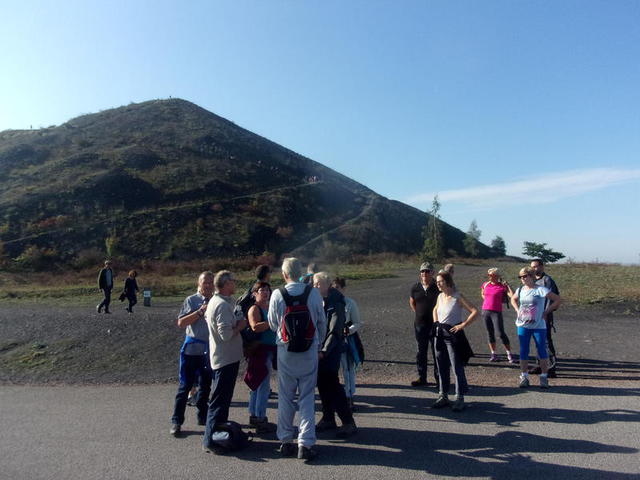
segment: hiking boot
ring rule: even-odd
[[[500,360],[498,355],[495,353],[493,353],[490,355],[489,362],[498,362]]]
[[[541,374],[540,379],[540,388],[544,389],[548,389],[549,387],[548,379],[547,376],[542,376]]]
[[[416,387],[423,386],[427,386],[428,384],[429,383],[425,380],[427,379],[419,378],[418,379],[411,381],[411,386]]]
[[[462,397],[458,397],[453,403],[451,406],[452,411],[458,412],[463,410],[465,407],[464,400]]]
[[[282,456],[285,457],[290,457],[295,455],[296,453],[296,448],[294,444],[290,442],[283,442],[280,446],[276,451],[278,453]]]
[[[507,358],[509,363],[511,364],[515,364],[518,362],[515,359],[513,354],[511,353],[507,353]]]
[[[344,424],[340,427],[336,433],[336,438],[340,438],[344,439],[353,436],[356,432],[357,434],[357,427],[354,421],[350,423]]]
[[[528,388],[530,385],[529,378],[525,376],[520,376],[519,387],[520,388]]]
[[[299,445],[298,450],[297,458],[305,460],[305,462],[308,462],[312,460],[317,457],[317,451],[311,447],[306,447],[302,445]]]
[[[175,437],[179,437],[181,433],[181,425],[176,424],[172,424],[171,428],[170,429],[170,435],[174,436]]]
[[[322,419],[317,423],[316,427],[316,431],[319,432],[338,428],[336,423],[335,420],[330,420]]]
[[[448,406],[450,403],[447,395],[443,394],[440,394],[436,401],[431,405],[431,408],[442,408]]]

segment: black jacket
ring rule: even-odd
[[[327,317],[327,333],[322,345],[321,351],[327,356],[342,353],[344,344],[344,327],[346,318],[345,311],[345,305],[344,296],[337,289],[330,288],[327,296],[324,300],[324,310]]]
[[[115,281],[115,276],[113,272],[110,268],[102,268],[99,273],[98,277],[98,281],[99,289],[112,289]],[[107,270],[111,271],[111,277],[112,283],[109,285],[107,282],[106,274]]]

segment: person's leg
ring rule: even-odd
[[[215,430],[216,425],[228,421],[229,408],[232,398],[239,367],[239,362],[236,362],[212,371],[213,383],[213,389],[209,406],[203,443],[208,448],[211,435]]]
[[[513,358],[510,345],[510,341],[506,333],[504,326],[504,320],[502,312],[496,312],[497,319],[495,324],[504,347],[509,361],[513,363]]]
[[[198,383],[199,387],[194,398],[197,411],[197,416],[199,424],[205,425],[208,413],[208,406],[211,389],[212,377],[211,370],[209,366],[209,360],[206,355],[201,355],[199,361],[198,373],[199,381]]]
[[[197,363],[194,359],[194,356],[182,355],[184,363],[181,367],[183,372],[184,381],[180,383],[175,397],[173,414],[171,420],[172,424],[181,425],[184,423],[187,398],[188,398],[188,394],[194,383],[197,369]]]
[[[299,394],[298,401],[298,407],[300,420],[299,425],[298,442],[298,446],[311,447],[316,444],[315,411],[315,388],[317,380],[317,370],[315,370],[304,376],[299,377],[297,385]],[[278,394],[279,402],[281,394],[279,390]],[[280,419],[279,421],[278,433],[280,431]],[[293,435],[293,428],[291,428],[291,435]],[[290,417],[293,419],[293,410]],[[279,438],[284,441],[279,434]]]
[[[519,341],[520,347],[520,365],[522,373],[528,373],[528,361],[529,355],[530,341],[532,334],[532,330],[522,327],[517,327],[517,333]]]
[[[445,343],[450,361],[454,372],[456,397],[459,400],[463,399],[464,395],[464,390],[466,382],[466,378],[464,370],[464,363],[457,353],[450,339],[446,339]]]
[[[427,342],[427,346],[431,351],[432,362],[433,368],[433,374],[435,385],[439,387],[439,376],[437,363],[436,359],[435,344],[435,337],[433,333],[433,328],[431,327],[429,331]]]
[[[106,288],[102,291],[104,291],[104,297],[103,304],[105,312],[106,313],[110,313],[109,311],[109,307],[111,299],[111,293],[112,289],[110,288]]]
[[[546,348],[547,344],[547,332],[543,329],[537,329],[531,331],[535,342],[541,369],[541,375],[546,375],[548,372],[548,360],[549,356]]]
[[[436,360],[438,368],[440,384],[439,385],[439,391],[440,395],[448,396],[450,385],[450,362],[446,345],[443,337],[436,337],[435,344]]]
[[[295,393],[298,386],[298,379],[291,375],[288,366],[284,362],[284,355],[280,352],[285,349],[279,349],[277,358],[278,388],[278,415],[277,436],[280,441],[284,443],[292,442],[295,431],[293,424],[295,413]],[[314,397],[316,378],[314,374],[311,389],[311,395],[307,392],[305,392],[307,396],[302,403],[302,381],[300,391],[301,395],[298,402],[300,413],[300,428],[302,431],[303,404],[305,407],[307,416],[309,407],[304,402],[309,403],[309,396],[311,400],[311,419],[312,427],[315,436],[314,409]],[[308,384],[304,386],[308,389]],[[307,430],[310,428],[306,425]]]
[[[344,382],[344,388],[346,396],[349,398],[353,397],[352,385],[355,386],[355,379],[351,379],[354,372],[352,366],[352,362],[350,362],[349,353],[344,351],[341,356],[340,366]]]
[[[268,352],[265,359],[267,371],[267,375],[255,392],[255,398],[254,415],[266,421],[266,414],[270,390],[271,369],[273,354]]]
[[[487,332],[488,340],[488,344],[490,348],[491,356],[490,360],[494,360],[496,353],[495,335],[494,324],[492,317],[491,312],[486,310],[482,310],[482,315],[483,319]]]
[[[429,331],[431,327],[423,325],[415,325],[414,327],[415,337],[417,344],[416,363],[418,375],[417,381],[411,383],[422,384],[426,383],[427,369],[428,349]]]

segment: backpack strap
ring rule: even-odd
[[[299,300],[301,304],[306,304],[312,288],[314,288],[309,285],[305,285],[305,288],[302,294],[295,296],[290,295],[286,288],[284,286],[277,289],[280,291],[287,306],[292,306],[293,302]]]

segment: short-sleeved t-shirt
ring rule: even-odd
[[[503,310],[502,303],[504,295],[507,291],[507,287],[502,284],[494,284],[490,282],[485,282],[482,287],[484,298],[482,306],[482,309],[500,312]]]
[[[551,291],[544,287],[537,286],[537,287],[529,289],[520,286],[516,292],[516,297],[519,303],[519,310],[516,322],[516,326],[531,329],[546,329],[546,324],[543,316],[545,305],[546,295]]]
[[[204,318],[200,318],[186,328],[186,335],[195,338],[204,342],[208,342],[209,338],[209,333],[207,324]],[[190,314],[199,309],[206,300],[206,299],[201,293],[197,293],[186,298],[178,315],[178,319]],[[190,343],[185,346],[185,355],[204,355],[207,349],[207,345],[202,343]]]
[[[418,282],[412,287],[410,295],[415,303],[415,325],[431,325],[433,322],[433,308],[435,307],[439,293],[440,293],[434,281],[432,281],[426,289],[424,287],[421,282]]]

